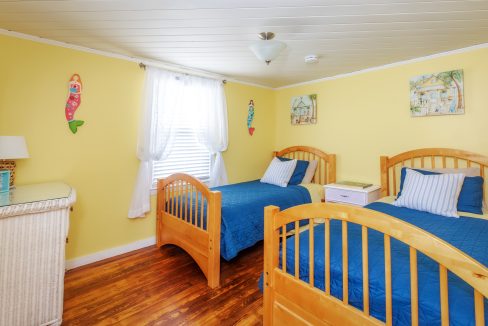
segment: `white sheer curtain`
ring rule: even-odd
[[[174,82],[183,76],[182,75],[147,66],[146,69],[146,75],[144,88],[142,113],[137,148],[137,156],[140,161],[140,165],[132,197],[128,216],[131,218],[140,217],[150,210],[150,192],[152,184],[152,162],[156,160],[161,160],[168,156],[171,150],[172,143],[174,136],[172,132],[176,116],[174,110],[181,105],[184,91],[182,83]]]
[[[212,155],[210,171],[210,177],[209,186],[212,187],[228,184],[227,175],[223,158],[222,153],[227,150],[228,144],[228,124],[226,100],[222,81],[190,76],[187,80],[187,86],[192,92],[192,96],[189,100],[188,106],[194,111],[193,116],[195,117],[194,124],[197,138],[199,142],[205,146]]]
[[[150,192],[152,184],[152,161],[163,160],[170,154],[174,135],[174,126],[182,121],[194,130],[197,140],[206,147],[212,156],[210,171],[210,187],[227,184],[227,175],[222,154],[228,147],[228,128],[226,100],[222,82],[218,80],[179,74],[162,70],[154,67],[146,67],[146,74],[143,111],[139,134],[137,156],[141,162],[134,191],[132,197],[129,213],[130,218],[140,217],[150,211]]]

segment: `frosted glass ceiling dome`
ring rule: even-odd
[[[281,52],[286,48],[286,44],[282,42],[274,40],[273,39],[275,35],[271,32],[263,32],[258,35],[261,40],[257,41],[250,45],[251,51],[255,54],[257,58],[269,65],[270,62],[278,57]]]

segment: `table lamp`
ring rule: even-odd
[[[16,165],[14,160],[18,159],[22,159],[29,158],[29,156],[24,136],[0,136],[0,170],[10,170],[10,186],[13,187],[14,185],[15,173],[15,169]]]

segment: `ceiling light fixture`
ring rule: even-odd
[[[286,48],[286,44],[279,41],[273,40],[275,34],[271,32],[263,32],[257,35],[262,40],[257,41],[250,45],[250,48],[257,58],[263,61],[268,65],[273,60],[277,58],[282,51]]]

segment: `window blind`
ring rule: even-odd
[[[165,160],[153,162],[153,188],[156,187],[157,178],[163,178],[175,173],[184,173],[189,174],[199,179],[204,183],[208,183],[210,178],[210,154],[206,147],[198,142],[195,136],[194,131],[190,128],[180,127],[175,130],[175,137],[171,152]]]

